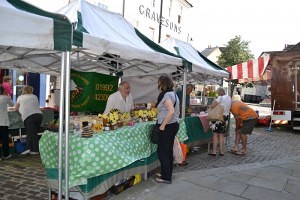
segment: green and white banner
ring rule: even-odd
[[[118,87],[118,77],[101,74],[93,72],[81,72],[73,70],[71,72],[70,102],[71,100],[70,110],[74,112],[75,111],[80,111],[101,112],[105,110],[106,103],[109,95],[117,91]]]

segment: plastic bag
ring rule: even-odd
[[[174,158],[173,163],[175,164],[179,164],[183,162],[184,160],[183,153],[179,142],[177,137],[176,136],[174,140],[173,151],[173,156]]]

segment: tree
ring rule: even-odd
[[[254,56],[249,49],[249,41],[246,41],[242,40],[241,36],[236,36],[228,42],[225,46],[222,51],[222,53],[218,58],[217,64],[221,66],[221,67],[226,68],[226,67],[235,65],[239,63],[245,62],[251,59],[254,59]],[[232,80],[231,89],[231,93],[232,95],[234,89],[238,83],[238,80]]]

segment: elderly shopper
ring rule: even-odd
[[[27,85],[23,87],[22,94],[22,95],[19,96],[16,103],[15,107],[17,111],[21,114],[21,117],[25,127],[27,137],[26,138],[26,146],[25,151],[21,153],[21,155],[30,154],[34,155],[39,153],[38,134],[39,131],[42,123],[43,117],[43,115],[41,111],[39,106],[39,102],[37,96],[33,94],[33,87]]]
[[[240,155],[246,155],[247,149],[246,147],[247,143],[247,135],[253,134],[252,133],[253,129],[256,124],[258,119],[258,115],[253,109],[243,102],[238,100],[239,101],[233,100],[231,106],[231,110],[230,110],[234,117],[236,121],[236,126],[235,130],[236,134],[236,139],[234,147],[229,151],[231,152]],[[239,148],[240,138],[242,141],[242,149],[240,152]]]
[[[215,91],[218,95],[217,99],[212,103],[211,108],[213,108],[220,104],[220,105],[224,107],[223,117],[223,121],[210,121],[209,124],[211,129],[213,133],[213,148],[212,153],[209,153],[209,155],[214,156],[216,156],[218,142],[219,144],[219,154],[220,156],[224,156],[224,135],[226,131],[226,123],[229,116],[230,109],[231,103],[231,98],[227,95],[222,87],[220,87]]]

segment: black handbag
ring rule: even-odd
[[[158,125],[156,123],[154,126],[153,124],[152,130],[150,135],[150,139],[152,143],[157,144],[158,144],[159,140],[160,130]]]

